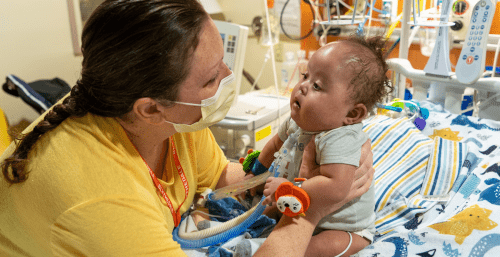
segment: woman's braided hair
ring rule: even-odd
[[[71,91],[70,95],[46,114],[43,120],[36,125],[32,131],[15,140],[17,145],[15,151],[1,165],[4,178],[11,184],[24,182],[27,178],[28,172],[25,168],[28,160],[28,155],[33,146],[41,136],[55,128],[70,116],[81,117],[89,113],[105,117],[120,117],[131,111],[136,100],[143,97],[150,97],[161,102],[175,101],[181,84],[188,74],[192,55],[198,44],[200,31],[209,17],[201,5],[197,0],[107,0],[94,11],[86,23],[82,33],[82,50],[83,56],[81,77]]]

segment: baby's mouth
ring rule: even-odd
[[[300,109],[300,103],[296,100],[294,103],[295,106]]]

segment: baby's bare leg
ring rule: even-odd
[[[346,231],[330,230],[326,230],[312,237],[306,252],[305,257],[310,257],[314,256],[318,257],[329,256],[335,256],[341,253],[346,249],[349,244],[349,235]],[[356,253],[364,248],[370,244],[369,240],[366,239],[356,234],[351,233],[352,237],[352,241],[351,245],[347,251],[341,256],[349,256]]]

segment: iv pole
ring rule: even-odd
[[[408,59],[408,49],[410,42],[409,43],[410,27],[409,23],[410,19],[410,13],[412,4],[411,3],[412,0],[403,0],[403,13],[401,23],[401,36],[399,52],[399,58],[404,59]],[[397,98],[404,100],[406,85],[406,77],[401,74],[398,74],[397,85],[398,85],[397,92]]]

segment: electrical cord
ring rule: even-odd
[[[400,42],[401,37],[399,37],[395,42],[387,51],[384,55],[384,59],[386,59],[395,48]]]
[[[289,35],[285,30],[283,26],[283,17],[284,11],[287,5],[290,1],[291,0],[287,0],[283,6],[280,16],[280,26],[284,34],[289,38],[293,40],[302,40],[310,36],[313,32],[313,28],[304,36],[303,37],[295,38]],[[311,2],[307,0],[303,0],[304,2],[310,6],[312,14],[313,14],[313,22],[315,19],[315,15]]]

